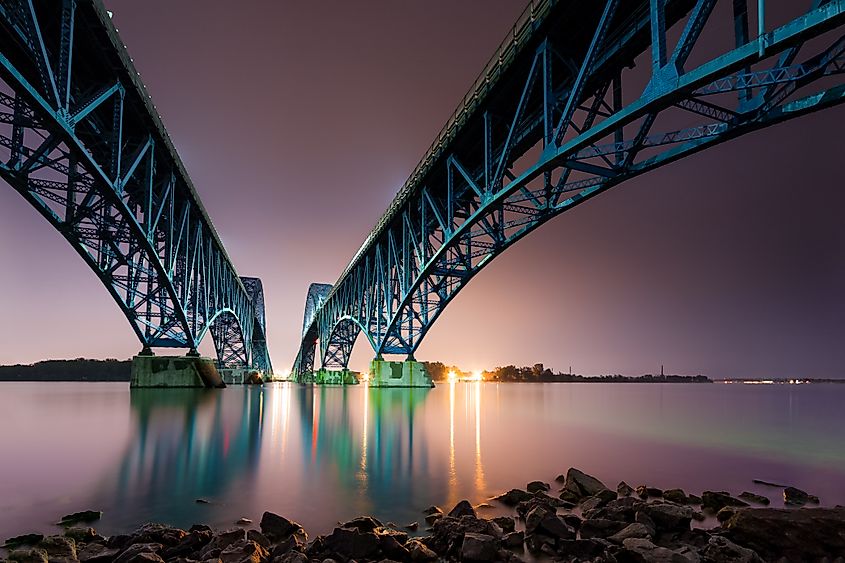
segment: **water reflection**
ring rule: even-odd
[[[0,396],[0,410],[16,422],[0,426],[0,443],[16,454],[11,463],[0,464],[0,530],[9,535],[42,528],[69,511],[96,508],[106,513],[99,527],[105,534],[122,532],[146,521],[164,521],[185,527],[197,522],[230,528],[240,516],[258,521],[265,509],[296,518],[312,533],[324,532],[337,521],[366,513],[401,524],[421,519],[420,510],[432,504],[450,506],[465,497],[474,503],[534,479],[549,480],[570,466],[580,467],[613,484],[619,480],[699,491],[707,489],[752,490],[751,478],[786,481],[820,495],[827,504],[845,503],[845,412],[841,408],[845,386],[805,386],[801,389],[752,389],[723,386],[500,384],[452,381],[432,390],[319,387],[276,384],[263,388],[235,387],[224,390],[132,390],[112,384],[62,384],[57,386],[5,387]]]

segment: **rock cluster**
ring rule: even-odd
[[[706,491],[699,497],[677,489],[661,490],[646,486],[632,487],[622,482],[613,491],[596,478],[573,468],[556,480],[563,485],[557,496],[551,496],[549,483],[533,481],[524,490],[514,489],[494,499],[515,512],[515,516],[480,517],[469,501],[461,501],[446,513],[434,506],[424,511],[428,534],[417,537],[366,515],[338,525],[332,532],[310,540],[300,524],[266,511],[257,529],[244,529],[252,523],[247,519],[238,520],[239,528],[215,531],[200,524],[185,530],[158,524],[146,524],[130,534],[105,537],[78,522],[58,536],[28,535],[7,539],[8,560],[23,563],[309,563],[467,561],[522,561],[526,558],[569,562],[618,563],[763,563],[769,561],[845,561],[845,507],[788,509],[752,508],[748,503],[767,504],[768,498],[745,492],[737,498],[724,491]],[[794,504],[818,502],[810,495],[796,489],[783,492]],[[721,525],[707,530],[694,527],[691,522],[705,520],[705,513],[716,516]],[[404,527],[416,532],[417,522]]]

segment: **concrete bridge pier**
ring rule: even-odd
[[[257,384],[262,384],[264,381],[259,371],[251,368],[220,368],[218,370],[223,380],[226,385]]]
[[[146,347],[139,355],[133,357],[131,366],[130,387],[135,388],[183,388],[188,387],[203,388],[218,388],[227,386],[217,369],[215,361],[211,358],[201,356],[193,349],[185,356],[156,356]]]
[[[359,383],[359,374],[347,368],[339,370],[330,370],[326,368],[322,368],[313,372],[313,383],[320,385],[354,385]]]
[[[415,360],[413,356],[409,356],[405,361],[387,361],[378,356],[370,362],[370,376],[369,383],[370,387],[416,388],[414,387],[433,388],[434,384],[423,363]]]

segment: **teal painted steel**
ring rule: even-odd
[[[749,38],[747,0],[608,0],[589,2],[543,0],[532,2],[324,300],[304,335],[300,352],[318,344],[323,365],[345,367],[358,332],[365,332],[378,358],[385,353],[412,356],[439,315],[470,279],[506,249],[547,221],[625,181],[712,146],[777,123],[842,103],[845,93],[845,0],[809,0],[789,4],[791,19],[781,26]],[[700,46],[710,29],[733,29],[734,44],[719,51]],[[645,70],[633,66],[642,54],[651,62]],[[717,13],[730,14],[728,22],[713,21]],[[693,125],[677,129],[678,116]],[[723,11],[715,10],[719,2],[734,4]],[[678,37],[674,45],[667,45],[667,36]]]
[[[257,278],[239,278],[231,262],[108,15],[99,0],[0,0],[0,175],[58,229],[101,280],[128,319],[145,352],[154,347],[182,347],[194,351],[208,330],[212,330],[221,367],[252,367],[272,371],[266,347],[263,291]]]

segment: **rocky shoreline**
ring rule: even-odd
[[[256,528],[249,519],[240,519],[232,530],[214,530],[202,524],[184,530],[161,524],[145,524],[132,533],[103,537],[89,526],[101,513],[88,511],[67,515],[59,522],[65,529],[63,535],[30,534],[7,539],[0,562],[54,563],[253,563],[485,561],[518,561],[535,560],[605,563],[706,563],[819,562],[845,563],[845,507],[818,508],[819,499],[793,487],[781,486],[786,509],[768,508],[769,498],[746,491],[736,496],[720,491],[704,491],[699,497],[678,489],[662,490],[644,485],[634,488],[622,482],[614,489],[573,467],[556,479],[562,486],[554,497],[549,483],[534,481],[490,500],[507,508],[512,514],[487,518],[480,517],[477,510],[492,506],[486,503],[475,508],[465,499],[445,513],[438,507],[427,508],[420,516],[430,526],[423,531],[416,522],[401,528],[365,515],[339,525],[330,533],[310,539],[302,525],[267,511]],[[698,527],[714,518],[718,523],[709,528]]]

